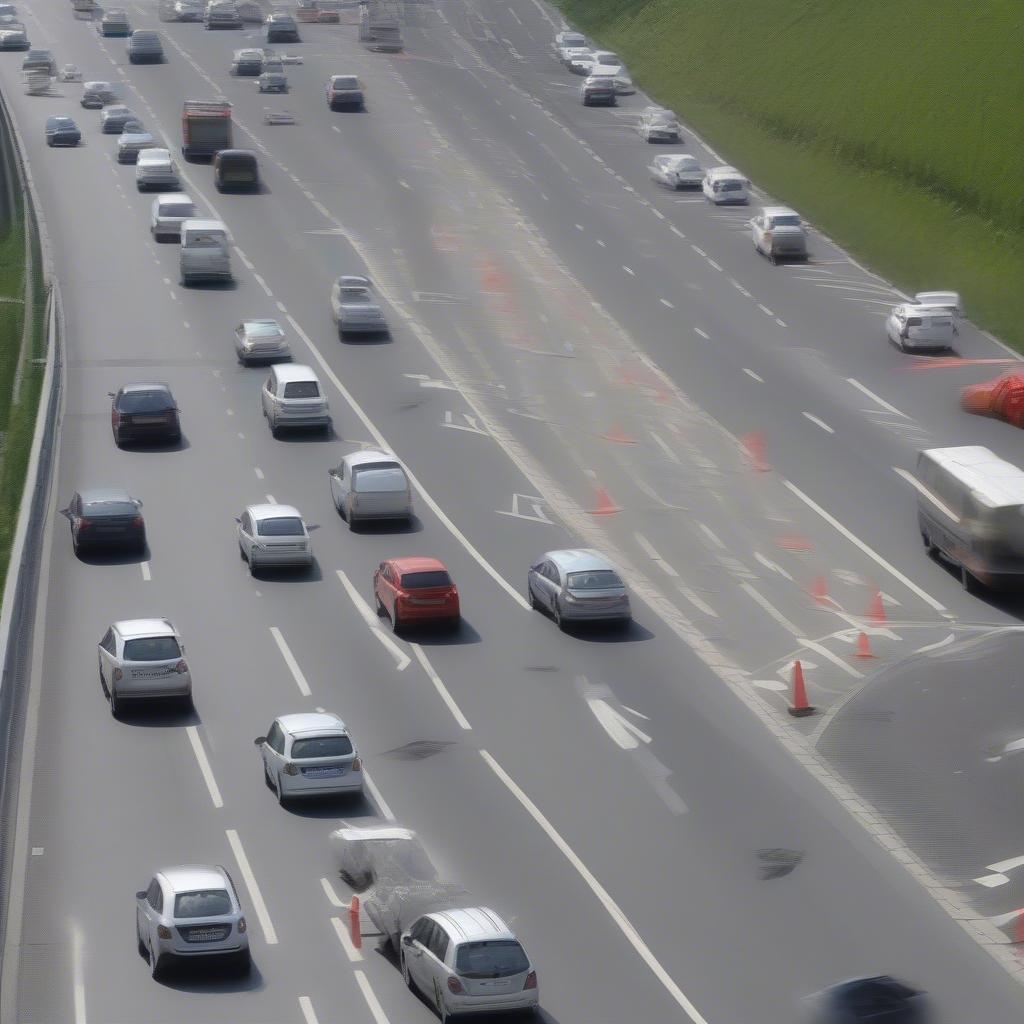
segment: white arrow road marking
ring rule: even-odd
[[[620,714],[604,700],[599,698],[587,698],[588,705],[598,721],[616,744],[625,750],[636,749],[641,741],[646,744],[652,742],[652,738]]]
[[[988,865],[987,868],[994,873],[974,879],[976,883],[988,888],[994,888],[1007,884],[1010,880],[1006,873],[1016,868],[1024,866],[1024,855]]]
[[[460,414],[465,422],[465,424],[458,423],[454,421],[454,414],[450,411],[446,411],[443,426],[447,428],[479,434],[485,436],[489,436],[488,432],[480,427],[476,417],[465,413]]]
[[[497,514],[550,525],[554,525],[542,508],[544,501],[542,497],[517,493],[513,495],[511,511],[503,510],[496,510]],[[529,503],[533,510],[533,514],[520,512],[520,500]]]
[[[943,640],[916,649],[914,653],[924,653],[944,647],[954,642],[954,634],[950,633]]]

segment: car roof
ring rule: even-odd
[[[216,159],[225,159],[223,158],[233,159],[241,157],[247,159],[256,160],[256,155],[254,151],[246,149],[233,148],[219,150],[216,154]]]
[[[933,314],[949,316],[949,307],[941,305],[931,305],[912,303],[903,303],[898,308],[902,308],[909,315],[922,315]]]
[[[160,870],[156,872],[166,880],[172,890],[177,893],[205,889],[226,888],[230,889],[226,871],[218,866],[194,865],[180,865]]]
[[[427,915],[442,925],[456,944],[467,942],[498,939],[515,941],[516,937],[500,916],[488,907],[474,907],[435,912]]]
[[[154,147],[144,151],[139,154],[139,162],[149,163],[164,162],[169,162],[173,159],[169,149],[158,147]]]
[[[392,454],[377,450],[363,450],[350,453],[343,458],[353,467],[357,467],[361,465],[384,462],[394,463],[398,464],[397,458]]]
[[[285,731],[292,735],[320,732],[348,732],[342,719],[337,714],[326,712],[307,712],[290,714],[278,717],[277,721]]]
[[[615,571],[615,568],[607,558],[594,549],[579,548],[575,549],[564,549],[547,552],[543,558],[550,560],[566,573],[582,571],[603,570]]]
[[[295,507],[283,504],[262,503],[247,506],[246,511],[257,520],[262,520],[274,518],[292,517],[302,519],[301,515]]]
[[[120,115],[124,113],[132,114],[131,108],[124,104],[114,104],[104,109],[103,116],[106,117],[115,114]]]
[[[684,163],[691,164],[696,167],[699,167],[699,163],[695,157],[690,154],[666,154],[657,158],[667,163]]]
[[[132,382],[121,386],[120,391],[125,394],[140,392],[159,391],[163,391],[170,394],[170,388],[168,384],[164,382]]]
[[[316,374],[310,366],[299,364],[274,364],[272,371],[280,382],[285,383],[299,381],[318,381]]]
[[[226,224],[218,220],[194,218],[189,218],[182,222],[182,230],[205,231],[219,231],[227,234]]]
[[[358,83],[359,79],[357,74],[352,73],[345,73],[341,74],[336,74],[331,76],[332,83],[340,79],[354,79]]]
[[[169,620],[161,618],[143,618],[130,620],[121,620],[113,623],[112,628],[125,639],[152,636],[176,636],[176,631]]]
[[[155,201],[161,204],[166,203],[177,203],[190,202],[194,207],[194,202],[189,194],[182,192],[176,192],[172,193],[163,193],[156,196]]]
[[[709,169],[707,174],[711,175],[744,177],[736,168],[730,165],[721,165]]]
[[[125,488],[113,487],[101,487],[99,488],[88,488],[82,489],[78,492],[83,502],[87,503],[111,501],[133,501],[131,495]]]
[[[437,558],[422,556],[404,556],[391,559],[390,561],[400,573],[424,571],[447,571],[445,565]]]
[[[764,207],[762,210],[763,214],[767,216],[800,216],[795,211],[789,208],[778,206],[772,206],[770,207]]]
[[[1024,471],[999,457],[988,448],[981,446],[962,446],[956,447],[923,450],[920,454],[954,474],[963,484],[979,494],[991,507],[1006,507],[1024,504]]]
[[[241,48],[234,51],[234,56],[237,57],[244,55],[252,55],[254,54],[258,56],[262,59],[263,55],[263,51],[259,48]]]
[[[921,304],[959,306],[960,304],[960,294],[954,291],[928,291],[915,293],[914,300]]]
[[[339,835],[347,841],[416,840],[416,832],[409,829],[397,826],[373,826],[371,827],[349,827],[336,830],[335,835]]]

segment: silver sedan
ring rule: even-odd
[[[330,296],[333,317],[340,335],[353,333],[384,334],[388,332],[388,326],[381,308],[372,291],[368,279],[351,276],[342,276],[335,281]]]
[[[288,360],[291,356],[290,348],[285,333],[276,320],[270,319],[250,319],[241,322],[234,330],[237,359],[244,365],[257,361]]]
[[[612,564],[601,554],[591,549],[569,549],[547,552],[530,568],[528,576],[528,596],[532,608],[549,612],[561,630],[570,622],[613,620],[627,624],[631,618],[630,600],[625,585]]]
[[[251,575],[256,576],[260,569],[270,567],[310,567],[314,561],[308,530],[298,510],[291,506],[276,504],[257,504],[248,506],[236,520],[240,557],[248,563]]]

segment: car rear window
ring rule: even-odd
[[[773,227],[784,226],[788,226],[801,227],[800,217],[795,215],[774,216],[771,221]]]
[[[300,536],[304,534],[302,519],[295,517],[276,517],[268,519],[260,520],[257,525],[257,531],[260,536]]]
[[[563,36],[562,43],[563,47],[584,47],[586,44],[585,37],[579,34],[573,35],[572,34]]]
[[[220,233],[193,232],[188,234],[187,239],[187,246],[191,248],[217,248],[226,249],[226,238]]]
[[[133,502],[113,500],[86,502],[83,509],[85,517],[107,517],[134,516],[138,514],[137,506]]]
[[[180,657],[181,653],[177,638],[169,636],[138,638],[127,640],[124,647],[124,657],[125,661],[146,662],[169,661]]]
[[[173,203],[161,205],[159,209],[160,216],[167,217],[174,217],[189,218],[194,216],[195,210],[194,206],[189,203]]]
[[[529,969],[529,961],[520,944],[514,940],[489,940],[462,944],[457,951],[455,969],[461,976],[469,978],[484,978],[505,977],[524,972]]]
[[[320,393],[318,382],[314,381],[295,381],[286,383],[284,389],[283,397],[288,398],[313,398],[320,397]]]
[[[369,467],[355,469],[353,487],[356,492],[372,492],[376,491],[395,492],[405,490],[407,486],[406,477],[399,466],[392,468],[379,468]]]
[[[150,391],[148,392],[131,392],[121,395],[117,402],[117,410],[124,413],[135,413],[160,412],[173,407],[173,402],[166,391]]]
[[[578,590],[596,590],[623,587],[622,581],[613,570],[591,570],[582,572],[568,573],[567,582],[569,589]]]
[[[226,890],[220,889],[180,893],[176,897],[175,902],[174,915],[176,919],[191,919],[215,916],[221,916],[231,913],[232,909],[231,899]]]
[[[338,89],[355,89],[359,88],[358,78],[351,76],[336,76],[332,81],[332,87]]]
[[[451,581],[447,571],[437,570],[435,571],[425,571],[406,573],[401,576],[401,586],[405,589],[421,589],[451,586]]]
[[[602,54],[597,57],[597,63],[612,66],[620,65],[621,63],[620,59],[615,54]]]
[[[292,742],[291,757],[295,760],[344,756],[353,754],[353,746],[350,739],[347,735],[329,736],[297,739]]]

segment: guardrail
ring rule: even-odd
[[[40,568],[59,422],[64,368],[64,320],[49,238],[19,130],[0,89],[0,152],[4,157],[6,176],[20,191],[26,226],[26,330],[31,330],[39,310],[35,302],[38,270],[47,296],[45,302],[46,343],[45,366],[28,465],[0,608],[0,972],[0,1021],[13,1020],[14,980],[17,963],[7,964],[5,954],[17,948],[8,944],[8,919],[18,807],[22,741],[25,727]],[[38,247],[39,266],[33,270],[33,254]]]

